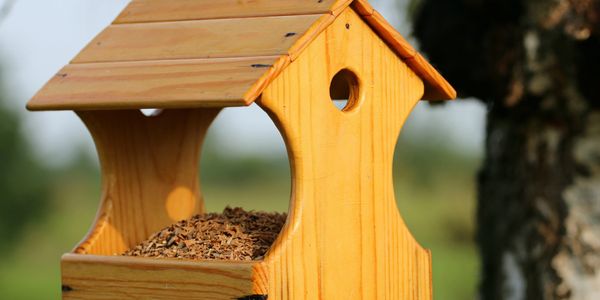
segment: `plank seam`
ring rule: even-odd
[[[111,26],[131,25],[136,24],[146,24],[167,23],[171,23],[191,21],[201,21],[218,20],[241,19],[259,18],[280,17],[284,17],[288,16],[291,17],[300,16],[321,15],[330,13],[330,9],[323,9],[325,10],[308,13],[286,14],[260,15],[256,15],[240,16],[231,17],[223,16],[225,17],[205,18],[190,18],[174,20],[158,20],[135,22],[117,22],[116,18],[111,24]]]
[[[158,25],[163,24],[186,23],[200,22],[219,21],[231,20],[234,21],[240,19],[257,19],[280,18],[290,17],[291,18],[300,17],[321,16],[330,12],[327,10],[322,13],[297,14],[285,15],[275,15],[261,16],[235,17],[231,18],[223,17],[225,18],[202,19],[194,19],[178,20],[156,21],[149,22],[129,23],[110,23],[109,27],[113,26],[116,27],[137,26],[141,26],[153,24],[157,24]]]
[[[278,59],[279,57],[287,55],[287,52],[282,54],[266,55],[253,56],[253,55],[244,56],[222,57],[210,57],[188,58],[159,59],[135,60],[104,61],[70,63],[71,66],[98,66],[114,64],[148,65],[150,62],[157,63],[183,62],[187,61],[192,62],[220,62],[227,63],[225,62],[244,61],[249,61],[254,59],[258,60],[269,59]]]

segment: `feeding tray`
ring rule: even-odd
[[[93,227],[75,249],[61,258],[64,299],[264,299],[431,299],[431,253],[419,246],[407,229],[398,212],[393,192],[392,165],[394,149],[400,129],[414,105],[421,99],[438,100],[455,98],[454,90],[366,1],[310,0],[211,1],[207,0],[132,0],[118,18],[42,88],[27,105],[30,110],[74,110],[90,131],[99,154],[102,176],[102,200]],[[120,256],[160,229],[205,211],[197,171],[199,154],[206,131],[222,107],[244,106],[255,102],[273,119],[284,139],[291,163],[292,185],[289,213],[283,229],[263,259],[251,261],[179,260]],[[140,111],[143,107],[164,109],[157,116],[145,117]],[[337,99],[347,100],[340,111],[331,102]]]

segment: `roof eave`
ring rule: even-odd
[[[447,80],[419,53],[396,31],[392,25],[388,23],[382,15],[378,12],[365,0],[354,0],[351,6],[373,30],[378,36],[383,39],[397,55],[424,81],[425,89],[422,99],[435,101],[438,100],[451,100],[456,98],[457,94],[455,90]]]

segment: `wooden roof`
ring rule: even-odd
[[[239,106],[251,104],[274,77],[299,56],[303,49],[337,17],[341,11],[350,5],[396,53],[425,83],[424,99],[433,100],[453,99],[457,94],[450,85],[389,23],[364,0],[257,0],[133,0],[114,22],[89,43],[72,61],[55,75],[33,98],[26,107],[31,110],[157,108],[212,106]]]

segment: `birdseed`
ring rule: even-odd
[[[239,208],[226,207],[222,213],[209,213],[201,215],[196,215],[189,219],[178,222],[155,233],[148,239],[122,254],[126,256],[136,256],[161,258],[200,259],[245,261],[262,259],[278,235],[286,220],[288,214],[282,213],[272,213],[249,211]]]

